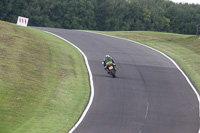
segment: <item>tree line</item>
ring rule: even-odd
[[[41,0],[0,0],[0,20],[16,23],[18,16],[29,17],[29,26],[40,26],[61,28],[74,29],[92,30],[111,31],[123,31],[142,30],[168,32],[178,33],[185,34],[196,34],[197,26],[200,22],[200,5],[188,4],[181,4],[183,3],[176,4],[168,0]]]

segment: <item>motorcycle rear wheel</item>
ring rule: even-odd
[[[116,70],[111,70],[111,74],[113,78],[116,78],[115,71]]]

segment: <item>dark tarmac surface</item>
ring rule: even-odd
[[[60,36],[71,42],[80,48],[84,52],[88,59],[93,75],[95,93],[92,105],[83,121],[73,133],[198,133],[199,129],[199,103],[196,95],[184,77],[171,61],[161,54],[150,49],[132,42],[124,40],[96,34],[80,31],[59,29],[47,28],[37,28],[40,29],[51,32]],[[111,55],[115,61],[117,66],[117,72],[116,74],[117,78],[114,78],[106,73],[101,63],[107,54]]]

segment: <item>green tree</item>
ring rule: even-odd
[[[0,18],[1,20],[5,19],[8,13],[11,9],[10,8],[9,2],[11,1],[8,0],[1,0],[0,3]]]
[[[91,1],[87,0],[69,0],[66,5],[65,7],[66,9],[64,17],[63,27],[65,28],[76,29],[94,29],[96,25],[94,10],[94,7]]]
[[[0,19],[11,22],[16,23],[18,15],[19,16],[29,17],[29,25],[55,27],[73,29],[79,29],[102,30],[142,30],[159,31],[179,33],[186,34],[196,34],[196,27],[200,22],[200,5],[188,4],[176,4],[170,1],[164,0],[41,0],[0,0]]]

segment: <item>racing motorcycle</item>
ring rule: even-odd
[[[117,77],[116,76],[116,65],[113,63],[109,64],[108,64],[106,69],[105,69],[108,73],[108,74],[112,75],[113,78]],[[104,62],[101,63],[104,64]]]

